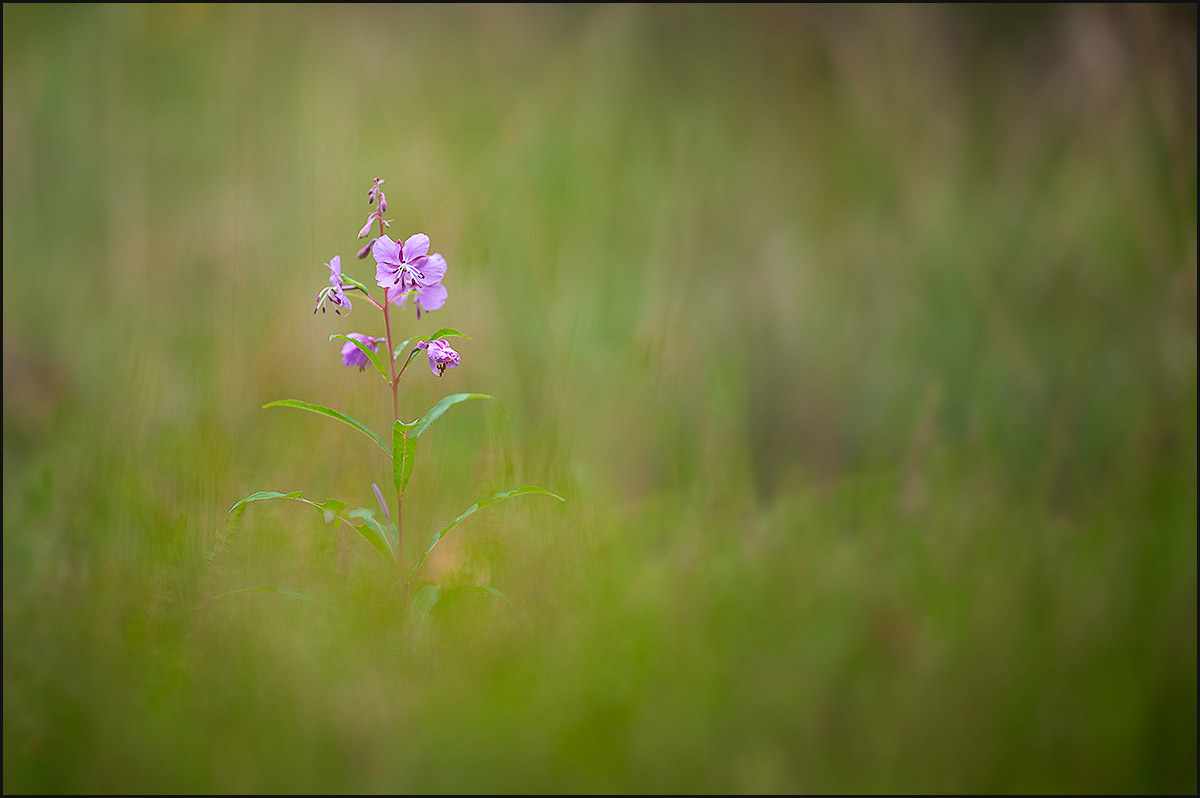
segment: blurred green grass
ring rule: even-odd
[[[1195,7],[412,7],[4,6],[3,415],[4,792],[958,792],[1194,792],[1196,788],[1196,114]],[[497,400],[453,409],[423,444],[404,510],[409,553],[479,496],[530,482],[559,492],[568,505],[527,497],[479,513],[450,536],[429,575],[445,586],[488,580],[516,604],[467,595],[423,627],[404,620],[394,575],[362,541],[294,504],[254,505],[232,530],[225,510],[254,489],[295,490],[372,506],[371,482],[387,483],[386,460],[354,431],[295,411],[258,409],[277,397],[322,402],[385,430],[389,402],[372,378],[340,366],[330,332],[381,332],[363,303],[347,320],[309,313],[330,255],[352,256],[373,176],[386,177],[394,233],[427,232],[449,261],[449,302],[428,324],[466,329],[462,366],[439,379],[415,369],[400,401],[411,418],[448,392],[484,390]],[[275,595],[213,596],[262,583],[304,590],[349,610],[356,621]],[[399,337],[433,329],[404,316]]]

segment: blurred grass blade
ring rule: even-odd
[[[270,586],[256,586],[258,587],[245,588],[226,592],[213,597],[216,598],[222,598],[231,595],[249,593],[275,593],[295,600],[312,601],[318,601],[315,597],[307,593],[293,589]]]
[[[258,586],[225,592],[213,597],[217,599],[237,594],[260,593],[272,593],[286,597],[290,599],[309,602],[328,610],[353,622],[354,619],[338,606],[328,601],[320,599],[308,593],[294,589],[271,586]]]
[[[320,405],[304,402],[297,400],[290,399],[273,401],[262,406],[263,408],[278,407],[293,407],[324,415],[333,418],[351,426],[367,435],[383,449],[390,457],[391,451],[381,438],[362,423],[342,413]]]
[[[496,494],[486,499],[479,500],[448,525],[433,535],[427,548],[409,573],[410,580],[439,542],[448,532],[466,518],[481,508],[516,496],[535,493],[548,495],[561,501],[566,501],[561,496],[542,488],[534,486],[525,486],[514,490]]]
[[[479,589],[491,594],[505,602],[511,607],[513,606],[512,601],[503,593],[497,589],[491,586],[486,585],[484,586],[480,586]]]
[[[387,372],[384,368],[378,354],[365,344],[344,334],[335,333],[330,336],[329,340],[341,339],[350,343],[357,347],[368,359],[374,365],[385,382],[390,383],[390,378]]]
[[[473,398],[492,399],[491,395],[479,393],[461,393],[445,397],[432,407],[420,420],[415,423],[416,428],[412,437],[419,437],[422,433],[426,429],[448,409],[454,405]]]

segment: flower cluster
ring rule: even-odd
[[[384,311],[386,325],[388,303],[405,307],[408,297],[412,296],[419,320],[421,313],[443,308],[449,293],[442,283],[447,271],[446,259],[439,253],[430,254],[430,239],[425,233],[416,233],[401,241],[393,240],[383,232],[391,222],[382,218],[387,209],[387,200],[382,188],[385,180],[375,177],[368,192],[368,203],[375,206],[357,237],[362,238],[369,234],[373,225],[379,223],[379,235],[370,239],[357,255],[360,260],[373,253],[376,264],[376,284],[385,290],[383,304],[373,299],[362,284],[343,275],[340,256],[334,256],[326,266],[330,271],[329,285],[320,291],[314,313],[319,309],[324,313],[327,302],[339,315],[342,308],[350,312],[351,304],[346,291],[361,291],[369,302]],[[417,345],[419,349],[427,351],[432,372],[440,377],[447,368],[458,367],[461,356],[442,338]],[[363,368],[370,362],[364,352],[348,341],[341,350],[343,364]],[[374,352],[382,341],[391,346],[389,325],[389,337],[376,337],[354,332],[348,335]]]
[[[368,193],[368,203],[373,205],[378,197],[378,205],[368,216],[366,222],[357,235],[359,239],[363,238],[369,235],[372,226],[377,221],[383,226],[390,229],[391,220],[382,220],[382,215],[387,209],[386,197],[381,187],[386,181],[378,177],[373,180],[373,184]],[[366,257],[364,252],[359,258]],[[370,241],[367,246],[370,247]]]

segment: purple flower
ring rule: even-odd
[[[347,366],[358,366],[362,371],[369,362],[366,355],[352,343],[346,341],[341,350],[342,363]],[[373,352],[377,352],[379,343],[386,339],[381,337],[374,337],[358,333],[351,333],[346,336],[367,346]]]
[[[431,371],[437,376],[441,376],[447,368],[457,367],[460,363],[460,354],[450,347],[446,339],[436,339],[428,342],[422,342],[417,345],[417,349],[425,349],[428,353]]]
[[[429,237],[421,232],[411,236],[401,244],[385,235],[376,240],[372,252],[377,263],[377,284],[388,290],[388,300],[403,307],[410,291],[416,293],[415,303],[420,317],[421,310],[430,311],[442,308],[449,293],[441,283],[447,269],[446,261],[440,253],[427,254],[430,246]]]
[[[334,306],[335,312],[340,315],[340,308],[345,308],[349,314],[352,305],[345,293],[341,270],[340,256],[334,256],[331,261],[325,264],[331,271],[329,281],[331,285],[322,289],[319,294],[317,304],[314,308],[314,315],[319,308],[322,312],[326,311],[324,306],[327,299]]]

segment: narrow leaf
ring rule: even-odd
[[[297,491],[289,493],[283,493],[272,491],[258,491],[240,500],[230,509],[229,513],[232,513],[240,507],[249,502],[271,499],[276,499],[280,498],[293,499],[298,498],[302,496],[302,491]]]
[[[478,393],[461,393],[445,397],[432,407],[415,425],[415,430],[412,434],[414,438],[420,436],[431,424],[445,413],[448,409],[454,405],[473,398],[492,399],[490,395]]]
[[[323,516],[326,523],[335,523],[339,518],[338,513],[348,505],[344,502],[334,498],[330,498],[320,504],[314,504],[314,506]]]
[[[364,433],[390,455],[390,449],[379,436],[363,424],[344,414],[326,407],[293,399],[279,400],[265,404],[262,408],[279,407],[293,407],[324,415],[340,421]]]
[[[390,379],[379,358],[377,353],[365,344],[347,335],[334,333],[330,336],[329,340],[339,339],[347,341],[357,347],[377,369],[384,381],[390,383]]]
[[[425,340],[434,340],[448,336],[453,337],[461,337],[469,340],[469,336],[454,328],[445,327],[438,330],[425,338]]]
[[[411,432],[416,422],[404,422],[398,419],[393,423],[393,470],[394,484],[397,492],[402,495],[412,472],[415,455],[416,437]]]
[[[416,342],[428,341],[446,337],[461,337],[469,340],[469,336],[454,328],[445,327],[438,330],[431,335],[410,337],[394,348],[392,356],[394,360],[400,357],[410,345]]]
[[[439,586],[431,584],[426,584],[417,592],[413,599],[412,604],[413,609],[417,611],[425,614],[429,613],[441,598],[442,591]]]
[[[548,495],[560,501],[566,501],[561,496],[542,488],[534,486],[526,486],[521,488],[496,494],[486,499],[479,500],[448,525],[433,535],[426,550],[421,556],[410,572],[409,577],[410,581],[414,575],[438,543],[449,531],[466,518],[481,508],[515,496],[534,493],[538,493]]]
[[[485,591],[502,600],[511,607],[513,604],[511,600],[503,593],[494,587],[485,585],[480,587],[481,590]]]
[[[394,555],[391,543],[379,522],[374,517],[365,517],[362,525],[351,524],[359,534],[379,552],[386,559],[394,561]]]
[[[421,336],[414,336],[407,339],[395,347],[392,356],[394,360],[398,359],[405,351],[412,342],[421,340]]]
[[[353,528],[385,558],[394,562],[394,554],[386,531],[373,517],[373,511],[361,509],[353,511],[345,516],[339,515],[338,511],[344,508],[346,504],[337,499],[330,498],[321,504],[302,497],[302,492],[298,491],[286,494],[272,491],[259,491],[238,502],[230,511],[231,513],[248,502],[269,499],[288,499],[305,503],[313,507],[326,518],[326,523],[342,521]],[[360,519],[360,523],[355,523],[352,518]]]

